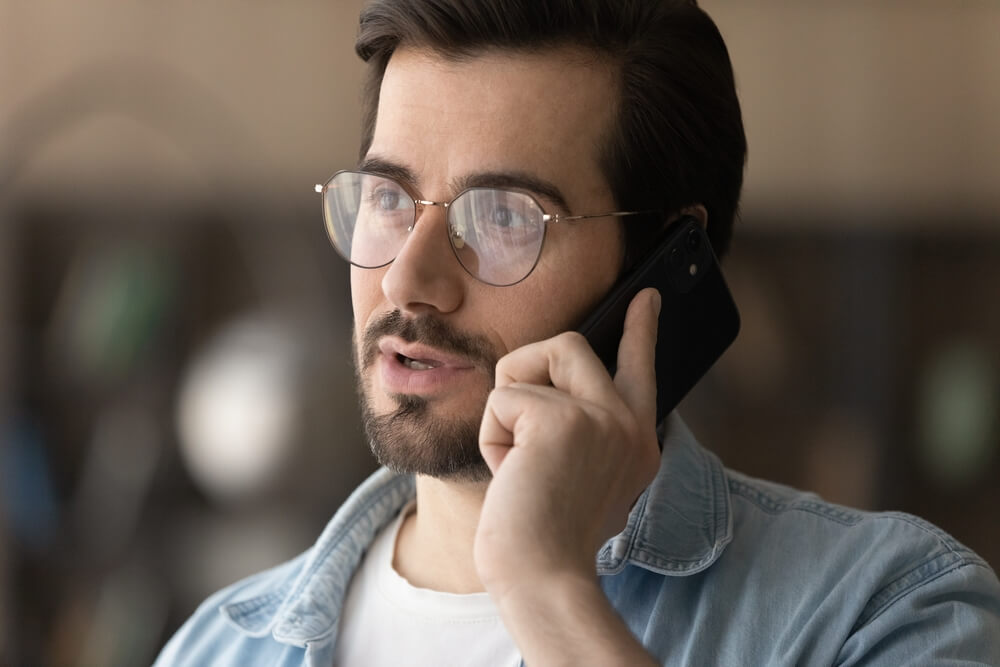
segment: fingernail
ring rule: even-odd
[[[654,317],[658,318],[661,308],[662,303],[662,299],[660,294],[658,290],[654,290],[653,306],[654,312]]]

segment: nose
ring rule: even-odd
[[[401,249],[382,277],[382,290],[386,298],[402,312],[417,315],[430,310],[445,313],[453,312],[462,304],[466,287],[465,273],[453,253],[447,235],[447,220],[446,209],[436,205],[425,205]]]

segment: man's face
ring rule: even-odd
[[[477,281],[462,268],[449,245],[445,208],[426,206],[393,263],[379,270],[352,268],[351,277],[359,390],[369,438],[379,461],[396,469],[445,478],[482,481],[490,474],[478,453],[478,430],[497,359],[511,350],[575,327],[614,283],[621,264],[623,237],[617,218],[549,224],[538,265],[524,281],[508,287],[494,287]],[[495,51],[455,63],[428,52],[404,49],[393,54],[383,80],[373,141],[364,163],[401,168],[413,176],[406,184],[421,200],[451,201],[460,183],[539,182],[553,187],[566,204],[526,186],[549,214],[589,214],[615,210],[614,200],[597,164],[598,151],[612,120],[617,88],[613,69],[573,52],[555,50],[534,54]]]

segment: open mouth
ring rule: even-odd
[[[401,364],[412,370],[420,371],[429,370],[442,366],[440,362],[429,360],[414,359],[401,354],[397,353],[396,358]]]
[[[379,341],[378,345],[382,361],[379,372],[380,386],[386,393],[393,394],[421,395],[426,397],[441,396],[458,393],[481,381],[474,361],[464,354],[417,342],[410,342],[394,336],[384,336]]]

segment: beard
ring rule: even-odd
[[[485,337],[459,333],[429,314],[407,320],[397,309],[382,316],[353,338],[355,375],[363,426],[371,449],[378,462],[396,472],[425,475],[446,480],[478,483],[488,481],[492,475],[479,450],[478,433],[489,390],[495,382],[495,367],[499,356]],[[490,380],[483,392],[481,406],[469,415],[442,416],[434,414],[428,401],[422,397],[405,394],[391,394],[390,398],[396,403],[396,408],[387,414],[377,414],[373,406],[370,386],[366,381],[378,355],[378,340],[384,335],[395,335],[408,342],[420,342],[450,353],[459,354],[471,360],[476,367],[485,370]]]

